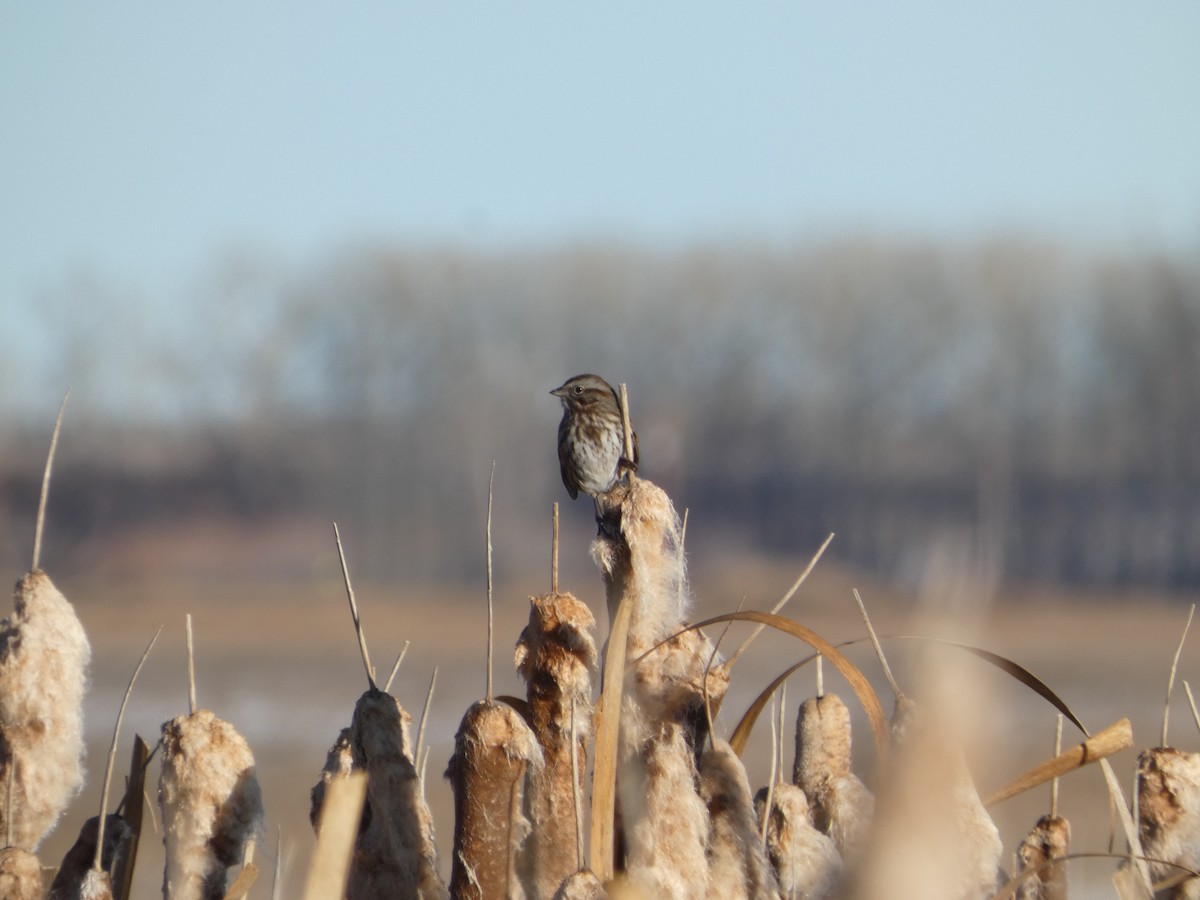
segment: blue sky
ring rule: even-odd
[[[862,228],[966,238],[991,230],[1027,229],[1081,243],[1200,249],[1200,3],[1025,2],[981,4],[928,0],[909,3],[410,3],[0,4],[0,326],[7,334],[36,320],[39,295],[84,269],[151,293],[150,314],[169,317],[181,291],[223,249],[246,244],[294,261],[358,238],[511,243],[617,234],[667,244],[728,233],[782,239]]]

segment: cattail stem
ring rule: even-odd
[[[774,789],[778,776],[778,756],[777,751],[778,747],[777,732],[776,708],[778,701],[778,695],[772,695],[772,710],[770,718],[771,736],[771,753],[769,777],[766,796],[761,821],[761,838],[763,847],[766,847],[767,836],[770,813],[774,798]]]
[[[788,603],[803,584],[833,539],[835,534],[831,532],[812,557],[796,581],[771,610],[771,614],[777,614]],[[760,623],[755,628],[737,649],[726,663],[726,667],[731,667],[736,661],[748,648],[766,626]]]
[[[1198,729],[1200,729],[1200,710],[1198,710],[1191,688],[1186,678],[1183,683],[1193,717]]]
[[[385,693],[390,693],[390,689],[402,662],[406,655],[410,646],[410,641],[406,640],[403,645],[391,670],[388,678],[383,689]]]
[[[374,675],[374,670],[370,662],[365,635],[350,577],[338,526],[336,521],[333,526],[342,574],[362,659],[368,680],[370,689],[377,690]]]
[[[31,571],[38,571],[46,508],[53,464],[65,409],[70,393],[69,387],[60,405],[47,456],[43,477],[35,526]]]
[[[876,633],[872,625],[859,592],[855,587],[853,594],[867,630],[872,644],[883,669],[885,677],[897,701],[904,696],[895,679]]]
[[[1059,784],[1059,776],[1056,775],[1051,782],[1050,818],[1057,818],[1058,812]],[[1057,757],[1062,753],[1062,740],[1064,717],[1060,712],[1056,719],[1056,732],[1054,746],[1054,756]]]
[[[551,571],[551,593],[558,594],[559,544],[559,506],[558,502],[553,502],[552,525],[552,548]]]
[[[1185,640],[1195,612],[1196,604],[1192,603],[1188,616],[1176,650],[1170,670],[1164,707],[1160,747],[1168,746],[1167,742],[1169,711],[1169,706],[1178,664]]]
[[[425,732],[432,699],[437,679],[438,672],[438,668],[436,665],[433,670],[422,713],[419,724],[416,745],[416,750],[413,758],[415,763],[419,763],[421,759],[421,754],[424,743]]]
[[[630,420],[627,385],[622,382],[619,386],[619,394],[622,418],[624,455],[626,460],[633,462],[633,431]],[[628,473],[632,483],[633,473]]]
[[[494,701],[493,685],[493,657],[494,635],[492,540],[492,524],[493,492],[495,468],[495,461],[493,460],[489,480],[488,499],[486,523],[487,605],[487,617],[486,700],[489,705]]]
[[[194,645],[193,636],[192,617],[189,612],[185,617],[188,677],[189,714],[195,714],[197,707],[194,658]]]
[[[115,722],[113,736],[108,755],[102,790],[95,851],[92,868],[97,871],[101,870],[105,825],[110,788],[120,730],[127,705],[137,678],[162,630],[161,625],[148,644],[134,671],[125,691]]]

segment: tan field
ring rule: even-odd
[[[127,539],[89,554],[87,576],[51,576],[75,606],[93,644],[93,682],[86,708],[89,777],[83,793],[39,853],[44,864],[55,865],[97,804],[107,745],[122,691],[140,653],[159,624],[166,626],[134,692],[121,741],[117,765],[125,766],[134,732],[156,741],[162,722],[187,711],[184,613],[194,615],[198,702],[237,726],[254,750],[269,820],[257,863],[265,870],[250,897],[271,897],[272,870],[280,856],[284,897],[297,896],[313,844],[308,818],[309,795],[327,751],[366,685],[330,534],[323,523],[281,523],[267,530],[201,525]],[[1132,719],[1136,748],[1158,745],[1168,668],[1187,612],[1185,598],[1086,594],[1047,589],[1010,590],[991,600],[968,588],[923,600],[823,561],[784,612],[835,643],[865,634],[850,589],[859,587],[879,634],[939,634],[982,647],[1021,663],[1051,686],[1094,732],[1125,715]],[[392,690],[416,722],[434,665],[440,669],[427,737],[432,748],[427,781],[443,870],[447,872],[453,826],[450,790],[442,777],[459,720],[469,704],[483,696],[486,634],[484,579],[476,589],[355,584],[373,663],[383,681],[404,641],[412,643]],[[950,648],[932,651],[952,682],[971,685],[967,709],[977,712],[973,767],[982,794],[1051,754],[1056,713],[1045,701],[997,670]],[[706,554],[691,561],[695,620],[733,610],[744,596],[746,609],[769,609],[801,572],[808,559],[718,559]],[[716,729],[727,735],[757,692],[775,675],[810,652],[795,640],[767,632],[739,663]],[[502,579],[495,584],[496,693],[524,695],[512,663],[512,648],[528,615],[528,597],[548,589],[548,572],[532,572],[524,579]],[[1094,765],[1061,781],[1061,813],[1072,820],[1074,851],[1105,851],[1110,843],[1108,800],[1100,773]],[[563,585],[594,608],[602,641],[608,625],[599,576],[586,564],[585,547],[564,545]],[[1047,786],[993,808],[1008,855],[1049,802]],[[868,783],[874,762],[865,718],[844,683],[826,666],[826,689],[842,693],[854,715],[856,763]],[[161,836],[151,830],[140,849],[135,897],[158,896],[162,875]],[[1113,896],[1108,860],[1072,864],[1074,896]],[[884,639],[899,682],[918,696],[920,644]],[[753,788],[766,783],[770,727],[764,715],[745,754]],[[1172,707],[1171,742],[1185,750],[1200,744],[1181,684]],[[858,643],[846,651],[867,673],[889,711],[891,695],[868,643]],[[796,704],[815,691],[811,666],[789,679],[787,727],[794,728]],[[1111,760],[1124,784],[1132,785],[1135,753],[1128,750]],[[1195,678],[1195,652],[1185,648],[1179,678]],[[749,629],[738,624],[723,646],[727,652]],[[1068,724],[1063,743],[1080,740]],[[785,761],[793,757],[789,730]]]

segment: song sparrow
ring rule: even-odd
[[[572,378],[550,393],[560,398],[564,411],[558,430],[558,452],[562,479],[572,500],[582,491],[594,498],[610,491],[622,475],[622,468],[636,469],[639,454],[636,432],[632,434],[633,460],[623,459],[623,424],[617,392],[603,378],[590,374],[582,374]]]

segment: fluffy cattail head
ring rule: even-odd
[[[0,622],[0,835],[11,827],[14,845],[34,851],[82,786],[83,778],[83,753],[82,706],[87,684],[91,646],[71,605],[43,571],[28,572],[16,584],[13,615]],[[11,810],[13,822],[6,821]],[[7,795],[11,780],[12,796]]]

